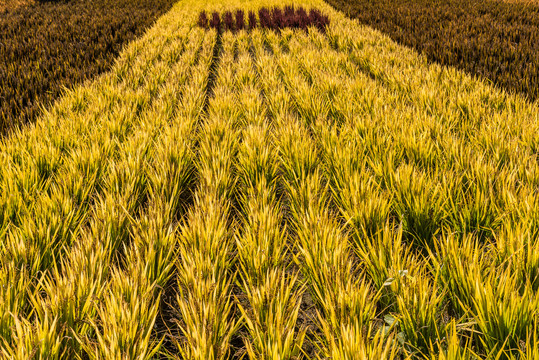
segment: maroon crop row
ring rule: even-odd
[[[208,29],[211,28],[221,31],[227,31],[250,30],[257,27],[276,30],[286,28],[306,29],[311,26],[317,27],[320,31],[324,31],[329,24],[329,17],[323,14],[317,9],[306,10],[302,7],[296,8],[292,6],[285,6],[283,9],[276,7],[270,9],[265,7],[258,9],[258,15],[253,11],[249,11],[246,19],[244,11],[239,9],[233,12],[227,11],[222,14],[218,12],[212,12],[210,16],[206,11],[202,11],[199,15],[198,26]]]

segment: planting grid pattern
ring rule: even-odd
[[[111,71],[93,81],[68,92],[36,121],[0,141],[0,357],[12,359],[234,359],[407,359],[530,359],[539,358],[539,202],[539,107],[517,95],[510,95],[454,69],[427,63],[425,58],[317,0],[301,1],[306,10],[315,7],[331,18],[328,28],[236,31],[205,30],[196,25],[200,11],[258,10],[262,6],[282,5],[282,1],[180,1],[141,38],[128,45]]]

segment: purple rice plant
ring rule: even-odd
[[[310,25],[312,25],[316,26],[319,20],[320,13],[315,9],[310,9],[309,14],[309,21]]]
[[[224,30],[227,31],[227,30],[234,31],[235,29],[235,25],[234,18],[232,12],[228,11],[226,11],[223,16]]]
[[[257,25],[257,20],[255,12],[251,11],[249,11],[248,16],[248,26],[249,30],[253,30]]]
[[[309,16],[306,10],[302,7],[300,7],[296,12],[295,23],[295,27],[301,29],[306,30],[308,27],[310,22],[309,21]]]
[[[320,31],[325,32],[325,29],[328,24],[329,26],[329,18],[321,13],[318,9],[311,9],[309,15],[310,24],[313,25],[319,29]]]
[[[208,29],[209,25],[208,21],[209,23],[208,17],[206,11],[204,11],[204,10],[200,12],[198,22],[198,26],[199,26],[205,29]]]
[[[221,22],[219,13],[216,11],[215,10],[212,14],[212,15],[211,19],[209,23],[210,27],[215,29],[219,31],[221,26]]]
[[[295,14],[295,10],[293,6],[288,5],[284,7],[284,21],[283,26],[286,27],[293,27]]]
[[[236,24],[236,28],[237,30],[241,30],[245,29],[245,24],[244,11],[240,9],[238,9],[235,14]]]
[[[275,30],[284,28],[284,15],[281,9],[277,7],[276,7],[272,9],[271,24],[271,28]]]
[[[263,28],[270,28],[271,26],[271,14],[269,10],[267,8],[263,7],[264,8],[259,9],[259,13],[260,27]]]
[[[330,20],[328,16],[326,15],[322,15],[321,20],[322,26],[321,30],[324,32],[325,32],[327,27],[329,26],[330,22]]]

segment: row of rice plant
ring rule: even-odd
[[[285,211],[278,191],[281,181],[279,172],[278,149],[276,148],[278,123],[268,121],[269,116],[277,115],[269,113],[266,106],[265,90],[268,85],[263,81],[261,85],[257,81],[272,58],[265,54],[262,32],[256,30],[250,38],[246,37],[240,44],[239,61],[242,65],[237,75],[241,83],[239,107],[244,114],[244,124],[246,131],[238,156],[242,211],[242,224],[238,231],[237,242],[240,275],[238,280],[245,298],[240,298],[240,308],[245,320],[246,335],[244,343],[249,358],[272,359],[278,356],[289,359],[301,356],[307,328],[300,318],[300,307],[304,289],[298,281],[298,274],[293,268],[290,249],[293,248],[289,229],[283,225]]]
[[[233,235],[229,228],[233,225],[233,200],[236,178],[234,171],[234,156],[237,147],[236,112],[234,108],[234,50],[236,39],[229,32],[221,38],[222,47],[218,61],[217,76],[212,92],[214,96],[209,100],[208,113],[200,125],[196,167],[198,182],[194,197],[194,202],[187,215],[180,232],[177,266],[177,289],[176,306],[178,314],[177,325],[180,331],[176,342],[180,358],[199,359],[224,359],[230,356],[231,339],[239,323],[234,311],[232,292],[234,279],[232,249]]]
[[[227,31],[234,31],[247,29],[251,30],[257,27],[266,28],[276,30],[284,28],[298,28],[306,30],[310,26],[316,26],[320,31],[324,31],[329,22],[329,18],[316,9],[312,9],[308,12],[302,7],[296,8],[292,6],[286,6],[282,9],[278,7],[270,9],[264,7],[258,10],[258,20],[254,11],[249,11],[247,15],[247,23],[244,10],[240,9],[233,12],[229,11],[225,11],[222,16],[216,11],[213,12],[210,18],[204,10],[200,12],[198,20],[198,26],[206,29],[210,28]]]

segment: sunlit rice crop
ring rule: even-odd
[[[110,72],[65,94],[33,124],[18,129],[0,142],[0,357],[11,359],[231,359],[514,359],[538,357],[539,301],[539,206],[536,191],[539,184],[539,106],[518,95],[509,94],[457,70],[428,63],[425,58],[317,0],[256,2],[211,0],[179,2],[142,37],[126,47]],[[292,9],[302,9],[307,15],[317,11],[330,17],[328,26],[308,28],[260,26],[260,14],[293,23]]]

